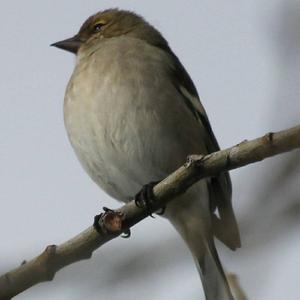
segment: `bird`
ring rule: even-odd
[[[161,33],[141,16],[131,11],[114,8],[100,11],[88,18],[75,36],[51,45],[75,54],[76,58],[75,67],[66,89],[64,100],[64,121],[69,140],[82,166],[95,183],[111,197],[125,203],[133,199],[148,183],[160,181],[184,163],[188,155],[195,153],[205,155],[220,149],[192,79]],[[239,230],[232,206],[232,187],[229,174],[225,172],[208,179],[201,180],[189,188],[186,192],[167,204],[164,215],[176,229],[189,248],[200,275],[206,300],[234,300],[231,292],[215,246],[214,238],[218,239],[234,251],[241,246]]]

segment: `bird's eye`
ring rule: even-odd
[[[95,33],[100,31],[105,24],[103,23],[98,23],[94,25],[93,30]]]

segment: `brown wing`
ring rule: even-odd
[[[232,193],[232,189],[230,177],[228,172],[225,172],[215,177],[211,178],[207,181],[209,191],[212,216],[213,230],[216,237],[233,250],[241,246],[239,232],[235,216],[233,211],[231,199]],[[174,67],[170,74],[178,91],[182,94],[184,100],[196,119],[204,126],[206,134],[204,138],[207,151],[208,154],[220,150],[219,146],[213,132],[206,113],[201,103],[196,89],[190,77],[174,53],[169,49],[165,49],[171,54],[175,61]]]

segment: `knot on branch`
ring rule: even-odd
[[[117,212],[108,212],[104,214],[103,219],[103,224],[106,230],[111,233],[117,233],[121,231],[122,227],[122,223],[123,217],[121,213]]]
[[[273,143],[273,139],[274,133],[272,132],[267,133],[263,138],[267,141],[267,143],[273,144],[271,143]]]
[[[204,161],[209,155],[197,155],[193,154],[188,156],[185,164],[184,165],[185,168],[196,167],[198,168],[201,167]]]
[[[25,260],[23,260],[21,264],[21,266],[26,264],[28,262]]]
[[[42,267],[44,266],[44,270],[43,270],[46,277],[49,281],[53,279],[55,275],[55,268],[53,264],[53,261],[56,255],[56,250],[57,246],[55,245],[48,245],[43,253],[42,253],[41,257],[42,261],[43,259],[45,260],[45,264],[41,264],[41,268]]]

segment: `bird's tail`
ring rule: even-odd
[[[234,300],[232,295],[224,272],[216,250],[212,234],[209,234],[208,231],[202,231],[199,226],[193,222],[184,223],[177,220],[177,222],[172,222],[180,234],[187,244],[194,258],[198,271],[200,275],[205,295],[207,300]],[[174,221],[173,217],[172,221]]]
[[[184,196],[186,199],[179,199],[168,205],[165,214],[181,236],[185,241],[193,256],[201,278],[206,300],[234,300],[231,292],[214,244],[213,231],[208,196],[205,181],[200,182],[195,186],[188,190]]]
[[[202,251],[193,254],[195,262],[201,278],[204,291],[207,300],[234,300],[234,299],[230,291],[230,289],[216,250],[215,246],[213,241],[207,242],[204,241]],[[193,253],[193,248],[193,245],[189,245]]]

